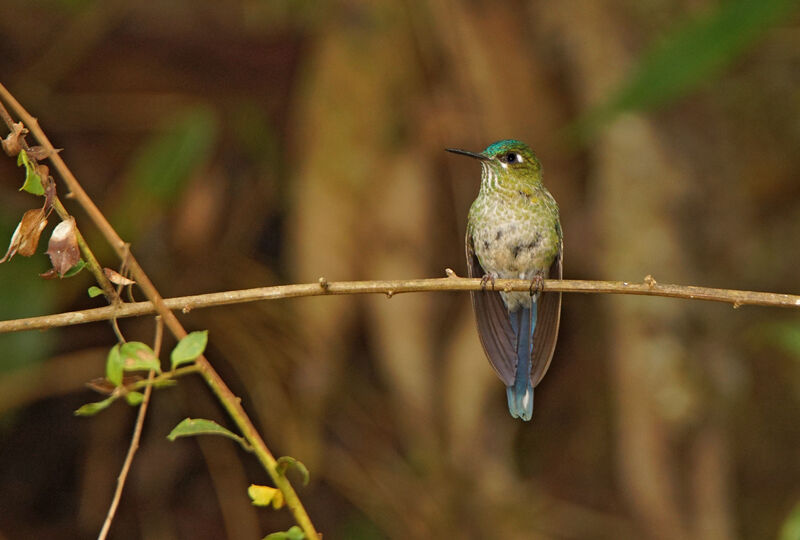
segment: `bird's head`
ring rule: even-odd
[[[518,140],[508,139],[493,143],[480,153],[476,153],[464,150],[447,148],[447,151],[471,157],[480,160],[484,171],[484,177],[488,175],[501,181],[507,180],[540,183],[542,167],[538,159],[528,145]]]

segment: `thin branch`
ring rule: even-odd
[[[171,381],[179,377],[194,373],[198,373],[199,369],[193,364],[183,366],[170,371],[165,371],[151,379],[142,379],[129,384],[125,386],[126,392],[135,391],[144,388],[157,386],[161,383],[166,383],[166,381]]]
[[[461,278],[452,274],[446,278],[398,280],[326,282],[275,286],[212,293],[163,299],[165,306],[172,310],[180,310],[185,313],[200,308],[265,300],[314,296],[381,293],[390,297],[396,294],[413,292],[481,290],[482,286],[481,280],[476,278]],[[712,288],[671,284],[659,284],[651,279],[641,283],[609,281],[563,280],[544,280],[543,290],[573,293],[627,294],[711,301],[729,303],[735,308],[747,305],[754,305],[791,308],[800,308],[800,295]],[[0,321],[0,333],[68,326],[104,320],[114,317],[124,318],[151,314],[156,311],[152,302],[137,302],[37,317]],[[494,283],[497,290],[528,291],[531,283],[523,280],[498,280]]]
[[[45,151],[75,200],[81,206],[109,243],[121,261],[127,262],[131,276],[148,299],[152,302],[156,312],[163,317],[164,323],[178,341],[188,334],[174,314],[165,304],[162,297],[126,244],[85,191],[40,127],[38,123],[4,86],[0,83],[0,98],[7,103]],[[252,447],[257,457],[277,488],[281,490],[287,507],[309,540],[319,540],[319,535],[290,482],[277,470],[277,462],[243,408],[240,400],[231,390],[205,357],[201,355],[194,361],[205,381]]]
[[[98,540],[105,540],[119,504],[124,486],[135,454],[138,449],[144,422],[152,390],[152,384],[149,384],[145,387],[142,401],[140,405],[134,430],[127,454],[117,480],[117,485],[105,520],[98,536]],[[160,316],[156,316],[156,329],[153,350],[158,357],[163,337],[163,324]],[[155,374],[155,370],[150,370],[148,377],[148,381],[152,383]]]
[[[114,295],[114,290],[112,285],[103,272],[102,268],[84,238],[78,227],[75,230],[77,243],[89,270],[94,276],[107,298],[112,302],[116,302],[118,297]],[[58,216],[63,220],[69,219],[70,215],[57,195],[53,198],[52,207]],[[7,126],[12,133],[14,123],[13,119],[0,100],[0,117]],[[20,136],[19,140],[21,148],[30,154],[31,149],[24,136]],[[8,92],[0,83],[0,92],[4,95]],[[52,153],[57,153],[53,146],[48,144],[48,150]],[[43,181],[48,180],[43,177]]]

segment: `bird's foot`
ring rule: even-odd
[[[532,279],[529,287],[529,291],[531,296],[539,296],[543,290],[544,278],[544,273],[540,270],[535,273]]]
[[[487,273],[482,276],[481,281],[481,290],[486,291],[487,284],[491,281],[492,290],[495,290],[495,276]]]

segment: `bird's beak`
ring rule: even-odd
[[[485,155],[464,150],[460,149],[451,148],[447,148],[446,151],[453,153],[464,155],[483,161],[489,160],[489,158]]]

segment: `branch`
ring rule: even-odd
[[[107,536],[121,499],[123,489],[135,454],[138,449],[144,422],[152,390],[152,382],[155,376],[155,371],[151,370],[148,374],[147,382],[151,383],[146,386],[139,409],[132,437],[126,457],[119,475],[116,488],[105,520],[98,536],[98,540],[105,540]],[[156,330],[153,350],[156,356],[159,356],[163,333],[163,325],[160,317],[156,317]]]
[[[174,314],[165,304],[161,295],[131,252],[127,243],[123,240],[82,187],[77,179],[57,152],[35,119],[4,86],[0,83],[0,99],[9,105],[32,135],[43,148],[50,161],[77,203],[81,206],[123,263],[127,263],[131,278],[135,280],[143,293],[152,303],[156,312],[163,317],[164,324],[179,342],[187,333]],[[318,540],[319,536],[292,485],[277,469],[277,461],[269,450],[249,417],[241,405],[241,401],[231,390],[205,357],[201,355],[195,361],[200,373],[248,442],[252,445],[254,453],[277,487],[283,493],[286,506],[309,540]]]
[[[180,310],[185,313],[200,308],[257,301],[299,297],[335,295],[381,293],[390,297],[396,294],[413,292],[482,290],[481,279],[456,277],[448,268],[448,278],[400,280],[327,282],[323,277],[318,283],[297,284],[254,288],[164,299],[164,305],[171,310]],[[659,284],[649,277],[641,283],[610,281],[562,280],[544,280],[543,290],[573,293],[626,294],[713,301],[732,304],[735,309],[747,305],[755,305],[790,308],[800,308],[800,295],[700,287],[687,285]],[[156,310],[152,302],[137,302],[37,317],[0,321],[0,333],[68,326],[104,320],[114,317],[122,318],[153,314]],[[511,280],[497,279],[495,283],[495,290],[528,291],[531,283],[524,280]]]
[[[89,270],[94,276],[109,301],[116,302],[117,298],[113,286],[105,275],[101,267],[94,254],[88,245],[78,227],[75,230],[77,243]],[[67,220],[70,216],[57,195],[53,197],[52,206],[58,216],[63,220]],[[0,102],[0,117],[6,125],[10,132],[14,132],[14,121],[5,108],[1,100]],[[23,136],[20,136],[19,141],[21,148],[30,154],[31,149]],[[0,93],[4,98],[7,91],[0,83]],[[49,151],[53,153],[57,152],[50,144]],[[46,183],[47,179],[46,177],[41,180]]]

